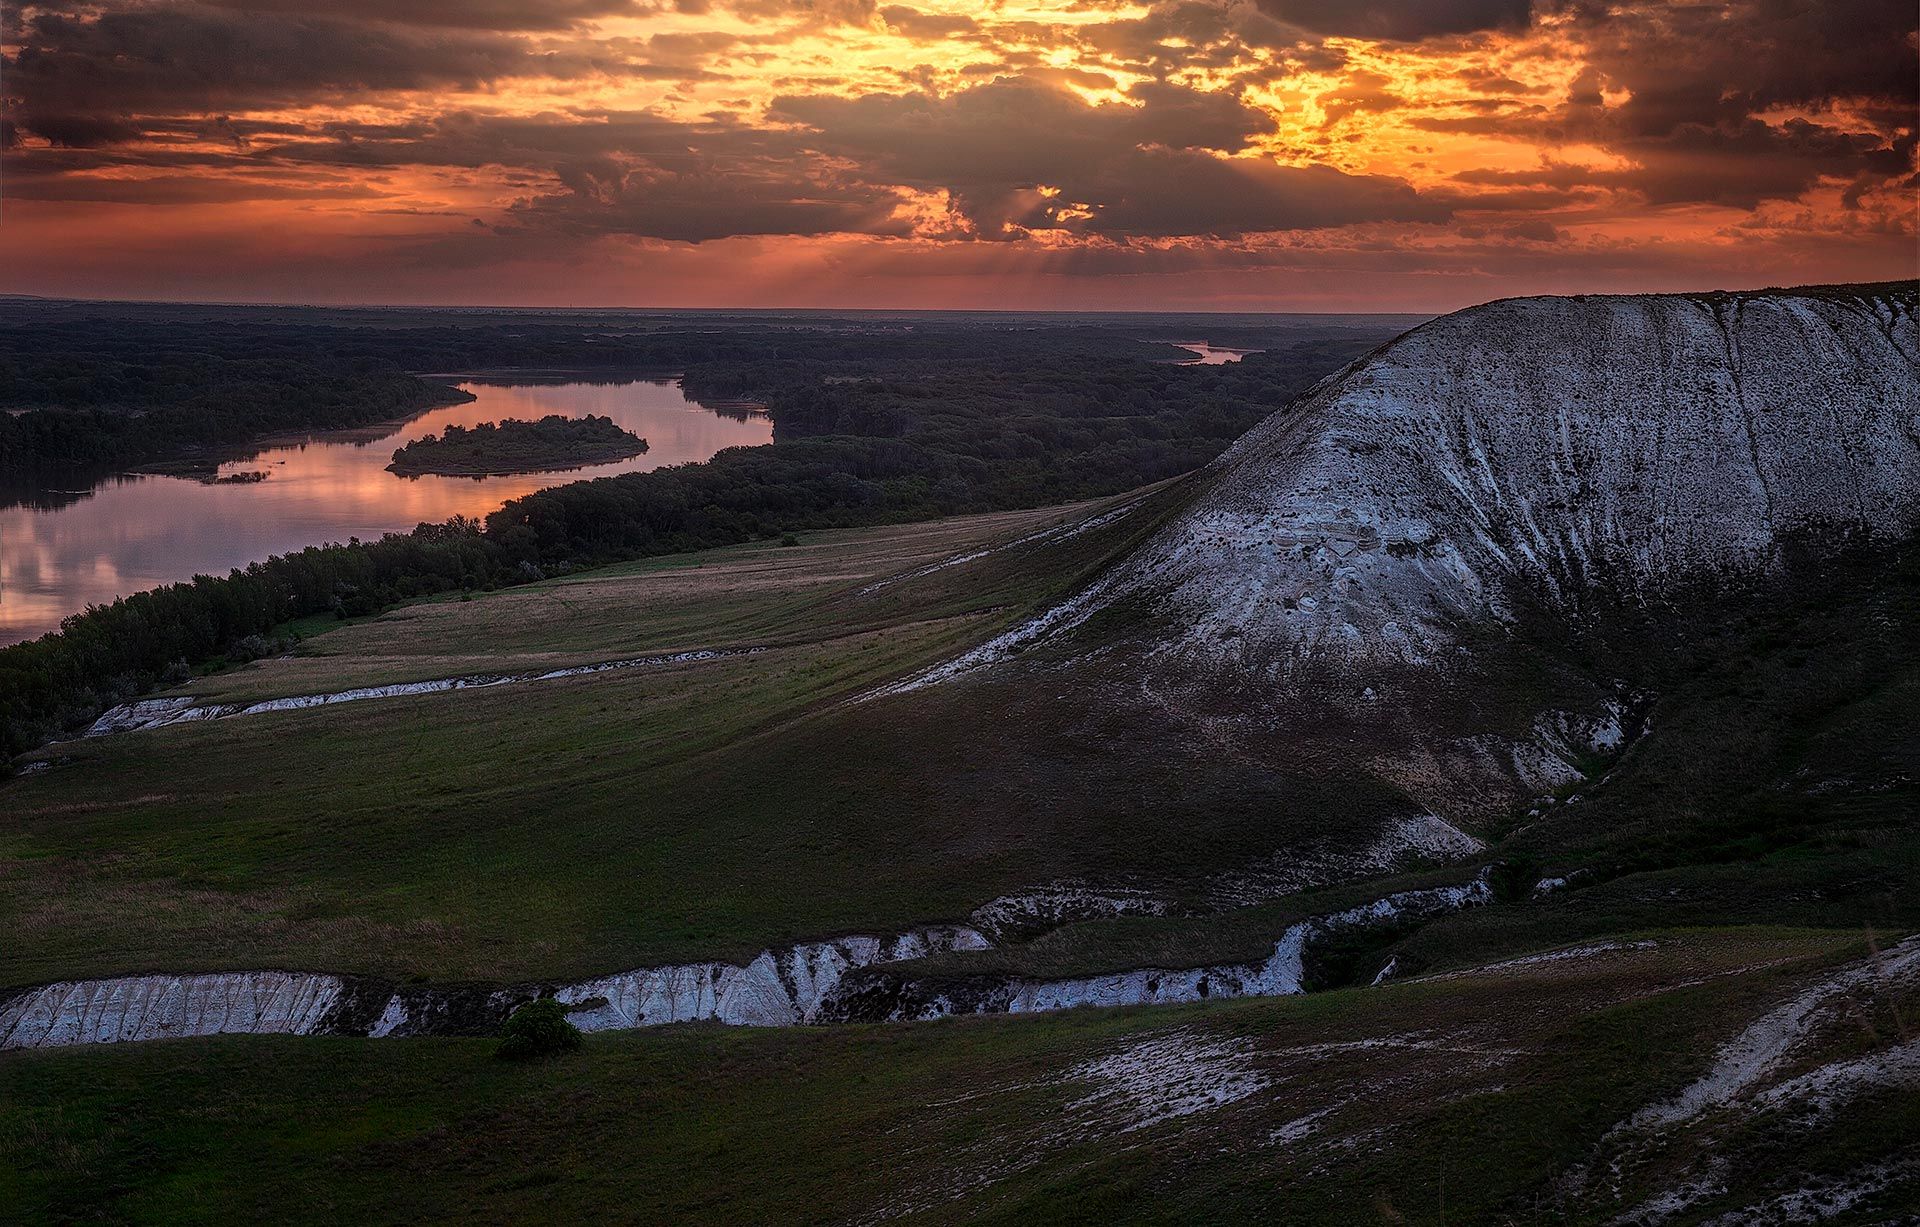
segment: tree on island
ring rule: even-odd
[[[471,427],[450,424],[439,436],[427,436],[396,449],[389,470],[404,476],[434,475],[485,476],[577,467],[622,459],[648,451],[647,441],[620,427],[605,415],[577,418],[549,415],[534,421],[512,419]]]

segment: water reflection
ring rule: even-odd
[[[1244,349],[1213,346],[1206,342],[1183,342],[1174,344],[1179,348],[1185,349],[1195,354],[1195,358],[1182,362],[1186,365],[1220,365],[1239,361],[1250,353],[1256,353],[1261,351]]]
[[[0,510],[0,644],[37,636],[87,605],[201,573],[222,574],[236,566],[310,544],[374,536],[457,515],[483,516],[509,499],[559,483],[708,459],[722,448],[771,442],[770,419],[734,405],[711,411],[687,399],[675,381],[593,382],[460,381],[477,400],[425,413],[396,428],[345,437],[318,436],[220,465],[220,478],[264,471],[265,480],[215,482],[164,476],[112,476],[88,486],[85,477],[52,484],[65,488]],[[396,447],[447,427],[550,414],[606,416],[649,441],[649,451],[637,457],[573,470],[480,478],[427,476],[402,478],[385,470]]]

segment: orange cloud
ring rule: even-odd
[[[860,0],[102,0],[9,8],[1,26],[0,289],[19,292],[278,299],[935,306],[1450,306],[1503,293],[1838,279],[1914,272],[1915,16],[1903,0],[1836,0],[1820,5],[1561,0],[1028,0],[883,3]]]

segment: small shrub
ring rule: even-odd
[[[791,547],[799,545],[799,539],[794,533],[786,533],[780,539],[779,544],[783,547]]]
[[[582,1044],[582,1032],[566,1019],[566,1008],[553,998],[541,998],[524,1005],[514,1012],[502,1029],[502,1041],[495,1053],[499,1058],[512,1060],[536,1060],[579,1049]]]
[[[244,636],[230,646],[227,654],[230,661],[244,663],[281,654],[290,649],[292,643],[282,638],[271,638],[257,633]]]

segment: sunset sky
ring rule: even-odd
[[[0,166],[0,291],[130,298],[551,305],[1440,310],[1515,293],[1705,288],[1914,276],[1916,55],[1913,0],[1741,0],[1726,4],[1560,0],[1005,0],[865,0],[122,0],[6,6]]]

